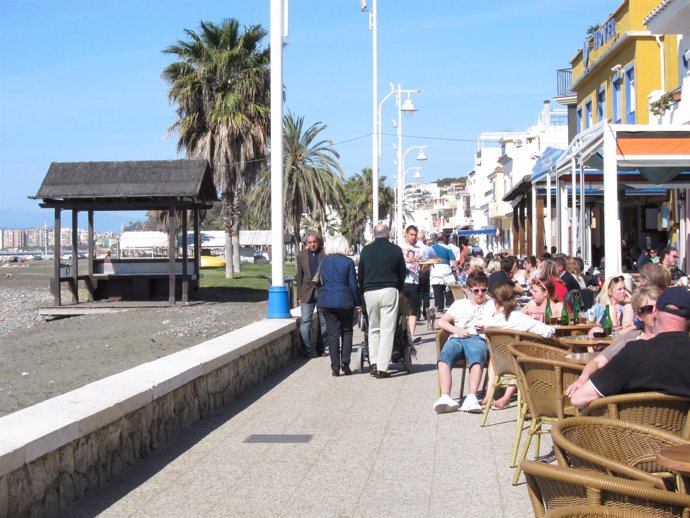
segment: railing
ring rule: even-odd
[[[571,90],[572,80],[572,69],[561,69],[557,70],[557,96],[570,96],[576,94]]]

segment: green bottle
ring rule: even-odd
[[[580,298],[579,293],[576,292],[576,293],[573,312],[573,322],[574,326],[579,324],[580,310]]]
[[[551,314],[551,308],[550,299],[547,299],[547,302],[545,310],[545,323],[550,326]]]
[[[566,327],[569,323],[569,315],[567,307],[567,303],[563,302],[562,310],[560,318],[560,324]]]
[[[603,330],[606,336],[610,336],[612,332],[613,326],[612,321],[610,316],[610,312],[609,305],[606,305],[605,311],[602,323]]]

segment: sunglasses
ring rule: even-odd
[[[487,292],[487,288],[473,288],[471,291],[475,294],[483,293]]]
[[[645,306],[641,306],[638,310],[638,314],[643,315],[651,314],[652,313],[654,309],[654,305],[643,305]]]
[[[611,283],[616,282],[616,283],[624,281],[626,279],[622,276],[619,276],[611,278]]]

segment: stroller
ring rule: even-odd
[[[401,306],[398,311],[397,322],[391,359],[391,363],[400,364],[405,371],[409,374],[412,370],[412,358],[416,356],[417,351],[412,342],[408,331],[407,320],[407,314],[409,314],[409,307],[406,313],[405,310],[407,300],[401,295]],[[360,365],[360,372],[364,372],[364,366],[365,362],[370,365],[368,337],[368,316],[366,310],[361,313],[359,325],[363,332],[363,340],[361,348]]]

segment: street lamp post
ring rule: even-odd
[[[394,95],[396,96],[396,104],[398,108],[397,136],[398,138],[398,157],[397,164],[401,162],[400,150],[402,146],[402,113],[408,118],[417,110],[410,98],[410,94],[415,93],[419,93],[419,90],[403,90],[399,84],[396,89],[391,82],[390,85],[391,91],[380,101],[376,111],[376,121],[375,139],[372,168],[373,194],[374,203],[373,212],[373,223],[375,226],[378,222],[378,163],[381,152],[381,115],[383,104]],[[402,95],[406,93],[407,97],[403,102]],[[400,167],[398,165],[398,173],[400,173]]]
[[[398,186],[398,195],[396,217],[396,224],[397,240],[399,245],[403,245],[403,233],[402,229],[403,221],[403,196],[405,184],[404,178],[406,172],[404,168],[404,161],[408,153],[415,149],[419,150],[417,158],[418,162],[422,163],[427,160],[424,150],[429,146],[412,146],[403,153],[402,147],[401,119],[399,115],[398,134],[398,144],[397,148],[398,156],[398,176],[397,180]]]
[[[369,12],[369,28],[372,32],[372,78],[373,86],[372,91],[373,95],[372,106],[373,125],[372,136],[372,180],[373,184],[372,199],[372,229],[379,221],[378,159],[379,155],[379,141],[378,120],[379,116],[378,105],[378,89],[377,66],[377,0],[372,0],[371,10]],[[361,0],[361,9],[363,13],[368,10],[366,0]]]

